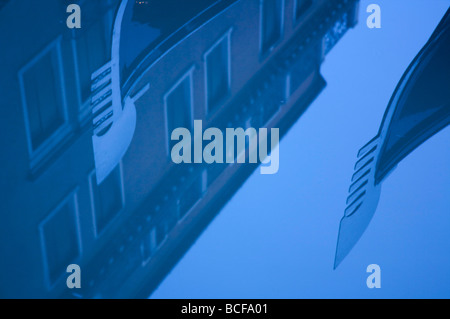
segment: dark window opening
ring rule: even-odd
[[[41,59],[25,72],[23,76],[29,127],[31,138],[32,148],[35,150],[59,128],[65,121],[61,91],[61,85],[58,72],[58,60],[56,50],[52,50],[45,54]]]
[[[180,82],[166,97],[166,106],[168,131],[169,149],[169,155],[172,148],[178,141],[171,141],[171,135],[174,129],[179,128],[185,128],[191,131],[191,83],[190,76],[188,76]]]
[[[76,259],[80,253],[75,209],[73,201],[69,200],[64,204],[48,219],[42,224],[41,228],[42,238],[43,238],[48,268],[48,274],[51,283],[53,283],[66,271],[66,267]]]
[[[92,178],[92,186],[93,190],[96,230],[97,234],[101,233],[114,217],[116,217],[119,212],[123,207],[122,192],[122,185],[120,167],[118,166],[99,186],[95,181],[95,174]]]
[[[262,5],[262,52],[265,53],[270,50],[281,37],[282,29],[282,7],[283,1],[277,0],[263,0]]]
[[[207,89],[208,111],[212,111],[229,92],[229,80],[228,37],[226,37],[210,52],[209,52],[206,58],[207,78]]]

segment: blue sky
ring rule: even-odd
[[[427,40],[450,4],[449,0],[380,0],[375,1],[361,1],[359,23],[355,29],[350,30],[329,54],[322,66],[322,73],[328,84],[326,88],[280,143],[280,169],[277,175],[260,175],[258,170],[250,177],[153,294],[151,298],[331,298],[450,297],[450,237],[448,233],[450,228],[450,126],[426,142],[402,162],[384,182],[377,212],[363,237],[337,270],[332,270],[339,222],[343,214],[349,184],[358,149],[375,136],[391,94],[408,65]],[[368,29],[365,22],[368,15],[365,9],[371,3],[379,4],[382,11],[382,29]],[[373,263],[380,265],[382,289],[368,289],[366,285],[366,267]]]

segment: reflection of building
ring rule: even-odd
[[[0,141],[3,151],[1,156],[0,189],[2,194],[0,204],[1,219],[0,228],[1,239],[0,250],[2,257],[0,279],[0,296],[5,297],[56,297],[63,292],[65,268],[71,262],[82,262],[93,256],[102,239],[94,236],[90,197],[95,197],[95,203],[99,202],[97,195],[92,196],[89,190],[89,174],[94,168],[91,143],[90,100],[91,73],[103,65],[110,57],[111,26],[118,1],[70,1],[56,0],[43,2],[27,0],[23,1],[9,1],[0,9],[0,90],[2,97],[0,124]],[[67,4],[77,2],[83,9],[81,30],[69,30],[66,25]]]
[[[386,177],[400,162],[404,158],[432,136],[450,124],[450,9],[444,17],[424,47],[409,66],[399,83],[393,95],[387,108],[377,136],[373,139],[360,150],[348,196],[345,214],[341,221],[335,263],[335,268],[345,258],[364,232],[376,210],[381,188],[381,184]]]
[[[169,158],[169,137],[172,129],[181,126],[190,127],[195,119],[202,119],[205,127],[279,127],[282,136],[326,85],[319,71],[323,58],[348,28],[355,24],[357,1],[297,0],[221,0],[174,1],[111,1],[79,1],[83,14],[82,29],[72,31],[65,27],[65,1],[57,1],[40,15],[41,6],[30,0],[28,14],[12,0],[0,12],[0,30],[16,30],[13,34],[0,31],[1,61],[10,61],[1,76],[3,99],[9,102],[9,110],[1,119],[2,136],[12,136],[9,140],[2,140],[3,149],[8,149],[8,157],[2,157],[1,188],[7,195],[0,204],[3,220],[1,227],[2,241],[14,244],[1,246],[2,256],[1,292],[3,296],[66,297],[145,297],[156,287],[225,203],[255,168],[257,164],[174,165]],[[65,285],[65,266],[77,262],[82,268],[82,289],[70,290]],[[18,13],[29,15],[31,28],[22,25],[24,19],[14,19]],[[15,39],[21,39],[22,50],[18,53]],[[174,5],[178,16],[170,21]]]

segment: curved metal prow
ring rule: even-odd
[[[375,137],[358,152],[358,159],[354,168],[355,171],[351,179],[352,183],[349,188],[349,195],[347,198],[347,205],[344,216],[340,221],[340,225],[335,256],[334,269],[336,269],[341,262],[348,254],[359,240],[369,224],[376,210],[380,194],[380,184],[375,185],[375,170],[376,156],[379,151],[379,138]]]
[[[92,97],[91,101],[94,131],[92,136],[97,182],[99,185],[113,170],[119,163],[122,158],[125,154],[132,140],[134,134],[136,123],[136,112],[133,98],[126,97],[122,104],[120,81],[119,59],[120,47],[120,35],[123,16],[129,0],[123,0],[118,10],[114,26],[112,44],[111,61],[92,74]]]

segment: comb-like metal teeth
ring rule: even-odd
[[[109,91],[92,103],[91,108],[92,106],[92,112],[95,118],[98,114],[100,111],[101,113],[105,106],[106,105],[112,104],[112,93],[113,92]]]
[[[104,118],[101,118],[98,122],[94,123],[94,133],[96,136],[100,132],[105,128],[111,124],[112,124],[113,120],[112,115],[113,114],[112,111],[111,112],[106,114]]]
[[[367,177],[371,170],[369,169],[367,169],[360,177],[360,178],[353,182],[350,186],[348,191],[349,193],[353,193],[354,191],[360,187],[360,185],[367,181]]]
[[[93,122],[94,126],[97,126],[97,122],[98,123],[103,119],[109,117],[109,113],[112,113],[112,107],[110,107],[103,110],[103,111],[98,114],[100,115],[95,116]]]
[[[364,146],[358,151],[358,153],[357,157],[359,158],[363,156],[363,155],[367,153],[375,146],[377,146],[378,142],[378,137],[375,137],[372,139]]]
[[[370,170],[369,164],[370,165],[374,160],[374,158],[372,157],[358,170],[353,174],[351,181],[353,182],[361,178],[361,176],[365,174],[368,168]]]
[[[372,148],[366,153],[361,157],[358,160],[355,164],[354,169],[354,170],[358,170],[362,167],[371,159],[373,159],[373,156],[371,156],[374,152],[376,150],[377,146],[376,145]]]
[[[91,76],[91,80],[95,80],[98,77],[103,73],[109,69],[111,69],[111,61],[104,65],[99,69],[93,72]]]
[[[345,211],[345,216],[349,216],[353,214],[362,204],[364,200],[364,196],[366,193],[365,189],[364,191],[360,193],[352,203],[348,205]]]
[[[103,72],[98,75],[99,76],[93,77],[91,74],[91,86],[96,84],[101,80],[106,77],[110,76],[111,72],[111,68],[105,68]]]
[[[368,224],[373,213],[371,206],[376,195],[376,185],[372,185],[378,150],[378,136],[376,136],[358,151],[357,160],[354,166],[354,172],[351,179],[352,182],[348,190],[349,194],[346,200],[346,207],[344,211],[344,216],[341,220],[340,224],[338,240],[336,251],[334,268],[336,268],[349,252],[361,236],[362,233]]]
[[[94,85],[96,84],[101,80],[111,74],[111,70],[112,69],[108,68],[106,69],[96,77],[93,77],[91,74],[91,88],[92,90],[92,85]]]
[[[347,207],[347,209],[345,211],[345,216],[348,217],[352,215],[357,212],[357,210],[361,207],[362,203],[362,201],[355,207],[356,206]]]
[[[109,86],[107,86],[97,92],[94,92],[93,96],[92,97],[93,104],[98,100],[104,96],[108,96],[106,95],[111,94],[111,87]]]
[[[98,89],[108,85],[111,81],[111,72],[110,72],[105,75],[105,76],[97,78],[92,82],[91,88],[91,92],[94,92],[98,90]]]
[[[95,115],[99,112],[106,106],[109,104],[113,105],[112,104],[112,95],[110,94],[108,95],[107,95],[103,98],[100,100],[96,101],[96,103],[92,105],[92,113]]]
[[[359,195],[363,192],[365,192],[365,187],[368,183],[368,180],[365,180],[355,191],[350,194],[347,198],[346,204],[350,204],[349,203],[354,201],[355,199],[359,197]]]
[[[366,145],[361,148],[358,153],[358,159],[354,167],[355,171],[351,179],[352,183],[349,188],[349,194],[346,200],[347,206],[345,210],[345,216],[350,216],[356,212],[361,206],[363,204],[365,195],[367,191],[367,186],[369,182],[369,177],[374,165],[375,161],[375,153],[377,149],[378,145],[378,136],[369,141]]]
[[[113,123],[112,95],[111,84],[111,62],[109,62],[99,69],[92,73],[91,80],[92,80],[91,89],[91,109],[93,116],[93,122],[94,134],[97,135]]]

